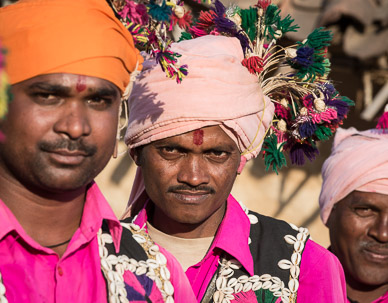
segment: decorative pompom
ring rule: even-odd
[[[176,25],[178,25],[181,29],[185,29],[189,27],[192,22],[192,16],[190,12],[185,12],[183,16],[179,18],[176,14],[173,14],[172,17],[170,28],[171,31],[172,29],[172,27]]]
[[[379,119],[376,128],[379,129],[384,129],[384,133],[386,129],[387,131],[388,129],[388,103],[385,108],[385,112],[383,114]]]
[[[296,143],[291,147],[290,152],[290,156],[292,164],[300,165],[304,165],[305,163],[305,155],[310,161],[314,160],[319,153],[318,149],[306,143]]]
[[[240,12],[241,20],[242,18],[241,26],[247,34],[250,40],[254,41],[257,35],[257,26],[256,28],[258,18],[257,9],[251,8],[247,9],[242,9]]]
[[[242,65],[246,67],[252,75],[253,74],[259,74],[263,69],[263,59],[257,56],[251,56],[253,57],[243,59],[242,61]]]
[[[264,154],[264,160],[266,168],[266,171],[268,171],[270,167],[274,171],[278,174],[278,169],[280,169],[283,167],[287,165],[286,159],[283,153],[283,147],[286,142],[285,142],[278,144],[278,140],[277,135],[273,134],[267,137],[266,137],[263,143],[263,146],[262,150]]]
[[[311,136],[315,133],[317,126],[312,122],[308,121],[308,122],[303,123],[299,125],[299,133],[301,137],[302,138],[306,138]]]
[[[154,0],[151,0],[149,6],[148,4],[149,12],[150,16],[156,20],[158,21],[165,22],[169,21],[172,11],[171,7],[167,5],[165,0],[163,0],[161,4],[157,4]]]

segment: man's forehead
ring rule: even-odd
[[[108,89],[115,93],[120,94],[120,92],[116,85],[109,81],[101,78],[84,75],[75,74],[67,73],[54,73],[50,74],[46,74],[38,75],[23,81],[16,84],[21,84],[21,85],[33,88],[49,88],[53,86],[58,87],[65,89],[76,88],[78,92],[80,92],[86,89],[92,89],[101,88]]]

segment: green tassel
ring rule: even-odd
[[[322,48],[327,47],[329,46],[333,36],[331,31],[330,30],[326,30],[322,27],[318,28],[317,28],[311,33],[310,33],[305,44],[317,50],[321,50]]]
[[[263,149],[261,150],[265,151],[264,158],[265,165],[266,167],[266,171],[268,171],[270,167],[271,167],[273,171],[275,171],[277,175],[278,173],[278,169],[281,169],[282,167],[287,165],[286,159],[282,151],[282,147],[286,142],[281,143],[279,147],[277,141],[277,136],[274,134],[271,135],[265,138],[263,145]]]
[[[283,19],[278,21],[278,27],[282,32],[283,34],[289,32],[296,32],[298,28],[301,28],[296,24],[291,24],[294,22],[294,18],[293,20],[290,15],[288,15]]]
[[[355,102],[347,97],[348,96],[341,96],[339,99],[342,101],[346,102],[349,106],[355,106]]]
[[[331,137],[333,133],[332,133],[331,129],[323,125],[318,125],[316,130],[314,134],[318,139],[318,140],[322,141],[326,141],[327,140]]]
[[[186,40],[190,40],[192,39],[192,35],[190,33],[183,31],[182,30],[181,35],[178,41],[179,42]]]
[[[266,27],[265,30],[265,36],[269,39],[274,39],[275,37],[276,26],[272,26],[278,24],[281,18],[279,15],[280,11],[276,5],[272,4],[267,7],[267,9],[265,15],[264,23]]]
[[[257,9],[250,7],[252,8],[246,9],[242,9],[239,13],[240,16],[242,20],[242,22],[241,26],[248,35],[249,39],[253,42],[256,38],[257,34],[257,28],[256,26],[258,19]]]

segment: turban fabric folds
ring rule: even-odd
[[[135,83],[129,101],[129,121],[125,141],[130,149],[150,143],[154,141],[178,135],[208,126],[219,125],[223,130],[237,145],[241,153],[242,164],[239,170],[241,170],[246,161],[256,157],[260,150],[266,132],[270,126],[274,113],[274,106],[268,97],[263,95],[257,76],[253,75],[241,63],[244,57],[240,42],[235,38],[220,36],[206,36],[172,44],[171,51],[181,54],[179,64],[187,64],[190,70],[188,76],[179,84],[166,77],[165,73],[153,61],[144,61],[144,69]],[[136,202],[132,214],[147,200],[141,171],[138,167],[128,206]],[[129,209],[124,216],[128,216],[131,210]]]
[[[4,46],[8,50],[7,59],[7,72],[11,85],[42,74],[61,73],[70,73],[96,77],[113,82],[123,93],[130,80],[130,73],[141,65],[142,59],[138,51],[134,46],[132,37],[128,31],[116,18],[108,4],[102,0],[84,0],[80,1],[58,0],[23,0],[0,9],[0,37]]]
[[[240,151],[248,161],[260,152],[262,140],[273,118],[274,107],[269,98],[265,97],[262,92],[256,76],[252,75],[241,63],[244,57],[239,41],[235,38],[220,36],[205,36],[203,37],[172,44],[171,50],[182,55],[180,59],[180,64],[187,64],[190,68],[189,75],[179,84],[166,77],[165,73],[152,61],[144,62],[144,70],[134,85],[129,102],[129,121],[125,141],[127,145],[131,148],[147,144],[154,141],[181,134],[208,126],[218,125],[234,140]]]
[[[322,170],[323,183],[319,199],[321,220],[326,224],[334,205],[355,190],[366,192],[374,192],[388,195],[388,133],[384,130],[379,130],[375,129],[364,131],[358,131],[354,128],[338,130],[335,136],[331,155],[324,163]]]

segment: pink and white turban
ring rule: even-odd
[[[322,171],[323,183],[319,199],[321,220],[326,224],[334,204],[338,202],[355,190],[365,192],[374,192],[388,195],[388,134],[386,130],[379,130],[375,129],[364,131],[358,131],[354,128],[346,129],[339,128],[335,136],[331,155],[323,164]]]
[[[224,36],[203,36],[203,37],[172,44],[171,51],[181,54],[179,63],[188,65],[189,75],[179,84],[166,77],[165,73],[155,64],[155,60],[143,62],[143,71],[134,85],[129,101],[129,121],[125,141],[130,149],[150,143],[154,141],[181,134],[208,126],[219,125],[229,137],[234,140],[242,155],[242,164],[255,157],[260,151],[265,134],[271,123],[275,109],[269,98],[263,95],[257,76],[253,75],[240,63],[244,58],[242,48],[238,39]],[[129,204],[133,203],[145,191],[142,182],[141,173],[138,169]]]

